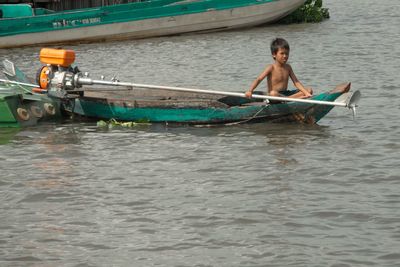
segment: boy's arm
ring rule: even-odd
[[[260,82],[268,76],[272,71],[272,65],[268,65],[264,71],[255,79],[251,85],[249,90],[245,92],[246,97],[251,98],[252,94],[255,89],[260,83]]]
[[[310,97],[312,96],[305,88],[302,84],[297,78],[293,71],[293,70],[289,64],[289,75],[295,87],[301,91],[306,97]]]

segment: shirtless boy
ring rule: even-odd
[[[297,78],[294,73],[291,66],[287,63],[289,56],[290,49],[289,45],[287,41],[281,38],[277,38],[272,41],[271,46],[271,52],[275,62],[267,66],[265,70],[255,79],[250,88],[245,94],[246,96],[250,98],[255,88],[259,85],[261,81],[267,77],[267,81],[268,95],[273,96],[285,97],[294,98],[307,98],[311,97],[313,92],[311,88],[305,88]],[[290,77],[294,85],[298,90],[287,90],[289,77]]]

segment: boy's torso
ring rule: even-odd
[[[277,66],[273,64],[272,72],[270,74],[267,78],[268,93],[269,92],[274,91],[279,92],[286,91],[288,86],[289,75],[290,71],[290,67],[287,63],[283,66]]]

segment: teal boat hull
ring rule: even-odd
[[[7,11],[10,15],[5,14],[6,18],[0,19],[0,48],[45,44],[75,42],[95,41],[162,36],[193,32],[210,31],[249,27],[274,21],[291,13],[303,4],[306,0],[209,0],[189,1],[167,0],[155,0],[142,2],[75,10],[60,12],[50,12],[36,9],[32,13],[37,15],[20,17],[12,14],[18,13],[5,10],[5,5],[0,5],[0,9]],[[29,11],[24,10],[27,15]]]

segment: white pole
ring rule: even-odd
[[[184,92],[203,93],[207,94],[220,95],[242,97],[246,97],[245,93],[239,93],[223,91],[219,91],[200,89],[191,88],[187,88],[168,86],[163,86],[144,84],[140,84],[134,83],[113,81],[95,80],[89,78],[79,77],[77,80],[78,84],[87,85],[91,85],[95,84],[100,85],[123,86],[132,87],[152,89],[156,89],[176,91]],[[350,101],[346,102],[333,102],[316,100],[304,99],[270,96],[253,94],[252,98],[282,101],[296,102],[305,103],[325,105],[335,106],[350,107],[349,105]]]

